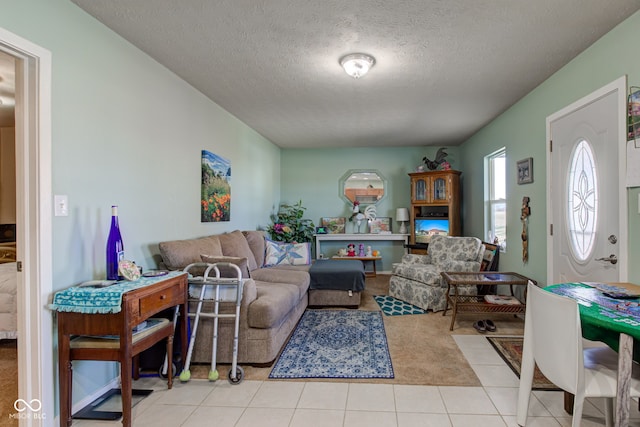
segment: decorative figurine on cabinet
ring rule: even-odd
[[[431,160],[426,157],[427,156],[423,157],[423,161],[427,168],[432,171],[437,169],[445,160],[448,155],[446,152],[447,147],[443,147],[437,150],[435,159]]]
[[[364,257],[365,255],[364,244],[360,243],[359,246],[358,256],[360,257]]]
[[[368,257],[372,257],[373,255],[371,246],[367,246],[366,256]]]

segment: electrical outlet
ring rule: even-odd
[[[68,201],[68,195],[54,195],[54,216],[68,216],[69,212]]]

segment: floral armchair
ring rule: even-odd
[[[403,256],[401,263],[394,264],[389,286],[389,295],[427,310],[440,311],[444,310],[447,304],[446,297],[447,287],[439,272],[446,271],[468,272],[480,270],[485,248],[480,239],[473,237],[462,237],[432,236],[427,255],[407,254]],[[477,286],[471,286],[465,287],[461,286],[458,290],[463,295],[477,295]]]

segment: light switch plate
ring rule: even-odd
[[[68,204],[68,195],[54,195],[54,216],[68,216],[69,209]]]

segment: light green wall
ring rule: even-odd
[[[507,150],[507,179],[508,251],[500,257],[500,269],[518,271],[537,280],[542,284],[546,283],[546,240],[547,236],[546,223],[546,155],[545,151],[546,117],[627,73],[629,85],[640,85],[640,58],[632,53],[636,47],[635,42],[640,36],[640,13],[636,13],[602,38],[461,146],[462,169],[466,175],[475,179],[466,181],[463,202],[467,208],[465,218],[465,232],[475,235],[483,234],[483,157],[504,145]],[[640,217],[637,211],[638,187],[628,191],[630,204],[621,208],[629,210],[629,281],[640,282],[640,265],[634,261],[640,254],[640,245],[637,238],[640,225]],[[524,266],[521,260],[520,211],[523,196],[530,196],[531,213],[529,227],[529,262]],[[516,161],[533,156],[534,182],[530,184],[516,185]]]
[[[105,277],[105,245],[110,219],[110,205],[119,204],[121,228],[127,257],[148,269],[156,266],[157,243],[164,240],[194,237],[236,229],[253,229],[268,222],[268,214],[280,191],[280,150],[185,82],[115,34],[67,0],[1,0],[0,27],[51,51],[52,55],[52,121],[53,193],[69,195],[70,216],[53,218],[53,289],[61,289],[86,280]],[[201,223],[199,214],[200,184],[200,151],[205,149],[232,160],[232,188],[231,221],[223,223]],[[114,364],[90,362],[76,364],[74,379],[74,402],[105,384],[117,374]]]
[[[67,0],[0,0],[0,27],[52,51],[53,59],[53,193],[69,195],[70,217],[54,217],[53,253],[55,290],[104,275],[104,249],[111,203],[120,205],[121,223],[127,256],[148,268],[154,267],[158,241],[193,237],[235,229],[251,229],[269,224],[269,217],[280,201],[293,202],[302,199],[314,223],[324,216],[347,216],[350,208],[338,197],[338,180],[348,169],[365,168],[377,169],[389,180],[390,192],[378,208],[378,216],[394,216],[395,208],[409,206],[409,173],[420,163],[423,156],[433,156],[438,147],[287,149],[282,151]],[[546,276],[545,227],[546,197],[544,141],[546,116],[626,73],[631,84],[640,84],[640,58],[634,57],[634,42],[640,35],[640,14],[634,15],[463,145],[448,148],[453,168],[463,171],[464,233],[482,237],[482,156],[502,146],[508,147],[509,250],[501,260],[501,267],[522,272],[542,282]],[[232,220],[226,224],[199,223],[200,150],[204,148],[232,161]],[[105,364],[89,363],[77,365],[73,392],[75,402],[94,391],[116,375],[115,367],[104,368]],[[523,195],[531,196],[530,263],[524,266],[519,259],[519,208]],[[636,240],[640,226],[636,205],[638,189],[630,190],[629,224],[631,261],[640,253],[640,244]],[[534,184],[515,186],[515,160],[534,156]],[[640,266],[630,262],[630,281],[640,281]]]
[[[410,206],[410,182],[408,173],[414,172],[416,167],[422,164],[422,157],[434,158],[438,147],[395,147],[393,148],[343,148],[309,149],[283,149],[281,159],[281,189],[282,201],[291,203],[301,200],[306,208],[306,216],[318,224],[321,217],[348,217],[351,213],[351,205],[347,204],[339,195],[339,179],[350,169],[376,169],[387,179],[389,188],[386,197],[376,206],[378,217],[392,217],[392,230],[396,233],[400,225],[395,220],[395,208]],[[391,271],[391,262],[399,262],[403,252],[401,245],[377,243],[371,245],[373,249],[381,250],[383,258],[379,271]],[[459,169],[460,165],[459,147],[447,147],[448,159],[454,169]],[[327,256],[334,254],[339,247],[345,247],[346,243],[342,245],[326,244],[327,250],[323,250]],[[346,233],[352,232],[353,224],[347,223]]]

